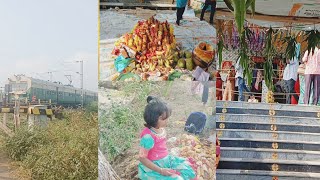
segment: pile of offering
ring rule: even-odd
[[[215,175],[216,163],[215,164],[216,151],[215,147],[213,143],[206,140],[201,140],[201,141],[196,137],[191,135],[183,134],[176,142],[176,146],[180,146],[179,151],[179,156],[187,158],[190,158],[195,167],[192,167],[196,170],[197,178],[198,180],[213,179],[214,179]]]
[[[118,57],[115,62],[118,72],[124,73],[131,73],[139,75],[142,80],[168,80],[170,74],[171,74],[178,70],[180,73],[186,74],[191,71],[194,70],[195,66],[192,56],[192,51],[181,50],[177,45],[174,33],[174,28],[167,21],[161,22],[153,17],[152,17],[147,20],[138,22],[131,32],[124,35],[115,43],[115,47],[112,54]],[[133,79],[135,78],[129,77]]]

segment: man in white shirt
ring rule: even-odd
[[[299,66],[298,58],[296,58],[300,55],[298,53],[293,59],[289,60],[287,60],[287,65],[285,69],[284,68],[283,80],[285,81],[285,85],[286,93],[288,93],[286,96],[286,104],[291,104],[291,96],[294,95],[295,95],[294,87],[296,80],[297,82],[298,73],[297,73]],[[301,50],[300,49],[300,44],[297,44],[297,49]],[[299,53],[299,51],[296,52]]]
[[[245,92],[250,92],[250,91],[247,87],[245,83],[245,81],[243,77],[243,69],[241,65],[240,64],[240,57],[239,57],[235,66],[236,71],[236,75],[235,77],[237,81],[236,83],[238,86],[239,95],[239,99],[240,101],[244,101],[243,90],[247,91]]]

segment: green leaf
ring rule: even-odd
[[[224,0],[225,3],[228,8],[232,11],[234,11],[234,8],[233,8],[231,0]]]
[[[285,55],[286,53],[286,58],[289,60],[293,59],[296,55],[296,47],[297,41],[295,36],[287,36],[284,40],[284,42],[288,43],[287,44],[286,51]]]
[[[251,12],[253,17],[255,14],[255,0],[252,0],[251,7],[250,5],[251,8]]]
[[[222,53],[224,46],[223,40],[221,39],[220,38],[218,45],[217,43],[218,49],[219,63],[219,69],[221,69],[222,61]]]
[[[320,46],[320,34],[318,30],[309,30],[311,31],[306,31],[306,36],[308,37],[304,40],[307,41],[308,45],[307,44],[308,56],[310,53],[314,54],[315,47]]]
[[[251,5],[253,1],[254,0],[247,0],[246,3],[246,9],[248,9]]]

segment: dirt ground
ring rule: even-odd
[[[207,105],[203,105],[201,101],[201,94],[192,95],[191,90],[191,82],[184,81],[178,82],[174,81],[169,89],[166,97],[159,97],[170,105],[173,111],[172,115],[169,119],[169,123],[166,129],[168,136],[166,138],[177,137],[187,132],[183,130],[186,119],[191,112],[198,111],[206,113],[207,115],[211,115],[215,104],[212,99],[213,95],[213,86],[209,91],[209,99]],[[138,135],[131,148],[121,155],[120,155],[112,162],[112,166],[120,177],[124,179],[137,179],[138,152],[139,148],[139,140]],[[134,105],[134,97],[124,97],[124,93],[120,91],[108,89],[109,90],[100,91],[99,96],[100,106],[110,104],[111,101],[120,103],[125,104],[130,104]],[[215,133],[212,130],[206,129],[203,136],[207,138]],[[206,126],[212,128],[214,123],[212,119],[208,119]],[[159,95],[151,93],[150,95]],[[170,148],[170,143],[168,143],[168,147]]]
[[[16,180],[16,178],[14,178],[14,166],[12,166],[11,162],[12,162],[4,151],[4,145],[5,139],[4,141],[5,135],[0,128],[0,179],[3,180]],[[1,120],[2,120],[1,116],[0,115]]]
[[[2,152],[0,152],[0,179],[3,180],[14,180],[17,178],[14,178],[12,173],[13,173],[12,167],[10,163],[11,162],[7,156],[7,155]]]
[[[10,159],[6,153],[5,152],[4,146],[5,142],[5,138],[9,136],[3,132],[1,128],[0,130],[0,180],[15,180],[30,179],[25,173],[25,171],[21,168],[20,168],[18,163]],[[13,114],[9,114],[8,117],[7,122],[7,126],[13,133],[14,131],[14,127]],[[27,118],[25,114],[21,114],[20,117],[21,122],[21,126],[25,126],[27,122]],[[3,114],[0,114],[0,123],[2,123],[3,118]]]

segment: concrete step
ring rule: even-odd
[[[227,114],[217,113],[216,116],[216,121],[222,121],[228,122],[229,121],[233,122],[246,123],[263,123],[267,123],[271,122],[270,117],[269,115],[246,114]],[[293,125],[301,125],[320,126],[320,121],[318,118],[314,118],[308,117],[309,118],[303,117],[299,117],[281,116],[275,116],[274,118],[276,123],[290,124]],[[224,115],[224,119],[222,120],[221,117],[223,117]]]
[[[254,103],[242,102],[232,101],[228,101],[226,106],[229,107],[238,108],[257,109],[270,109],[270,106],[275,109],[278,110],[294,111],[313,112],[320,112],[320,106],[316,106],[302,105],[297,105],[279,104],[271,104],[271,105],[267,103]],[[223,107],[226,102],[227,101],[217,101],[216,107]]]
[[[221,147],[232,147],[253,148],[273,148],[273,144],[275,146],[276,144],[277,148],[275,149],[285,149],[298,150],[315,151],[319,151],[320,147],[320,143],[318,142],[304,141],[298,141],[294,139],[286,140],[280,140],[266,139],[246,138],[222,138],[220,137],[219,139],[221,143]]]
[[[232,169],[253,170],[275,171],[281,170],[282,171],[306,172],[320,173],[320,162],[312,161],[289,160],[280,160],[266,159],[260,160],[262,159],[236,158],[222,158],[221,156],[218,167],[220,169]],[[274,166],[277,166],[278,169],[274,170]]]
[[[234,179],[247,180],[273,179],[273,177],[278,177],[278,179],[296,179],[300,180],[311,179],[320,179],[320,106],[303,106],[297,105],[271,104],[260,103],[256,104],[241,102],[228,102],[218,101],[216,109],[216,122],[217,132],[221,145],[221,157],[217,173],[217,179],[223,179],[230,180]],[[271,120],[270,114],[270,109],[276,110]],[[276,165],[278,169],[273,169]]]
[[[313,112],[295,111],[279,110],[275,110],[275,115],[273,116],[282,116],[301,117],[307,117],[316,118],[320,119],[319,114],[318,112]],[[228,107],[226,108],[227,112],[225,113],[230,114],[250,114],[265,115],[269,115],[269,109],[256,109],[238,108],[240,107],[235,108],[231,107]],[[221,107],[216,107],[216,113],[224,113],[222,112],[223,108]]]
[[[276,158],[279,160],[291,160],[312,161],[316,161],[320,162],[320,152],[314,151],[291,150],[284,149],[280,149],[258,148],[249,148],[227,147],[221,147],[221,157],[224,158],[236,158],[263,159],[271,159]]]
[[[217,131],[221,131],[222,135],[217,137],[222,138],[239,138],[254,139],[252,138],[259,139],[267,139],[290,140],[301,141],[318,142],[320,145],[320,134],[316,133],[307,133],[297,132],[277,131],[273,131],[257,130],[253,130],[233,129],[217,129]],[[275,137],[275,135],[277,136],[279,137]]]
[[[320,133],[320,125],[311,125],[291,124],[273,123],[265,122],[252,122],[248,123],[233,121],[226,121],[228,122],[221,121],[217,121],[216,123],[216,127],[223,127],[224,125],[224,129],[236,129],[255,130],[270,130],[275,127],[277,131],[296,132],[315,133]]]
[[[218,180],[272,180],[272,177],[278,177],[279,180],[309,180],[320,179],[320,173],[315,173],[297,172],[287,171],[289,172],[281,171],[270,171],[250,170],[242,170],[236,169],[232,170],[228,169],[217,169],[217,173],[216,178]]]

